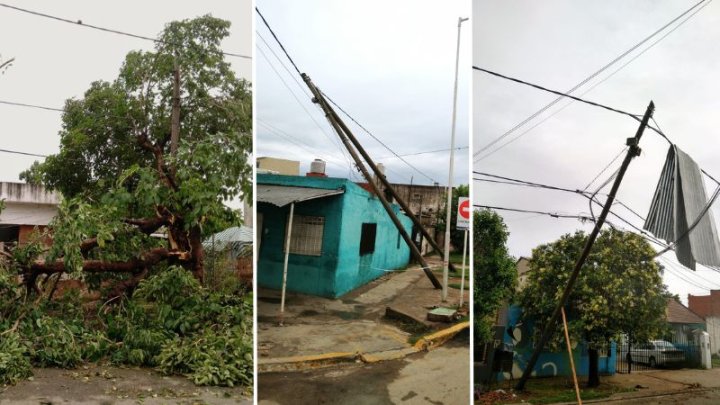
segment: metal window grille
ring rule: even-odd
[[[290,253],[294,254],[314,256],[322,256],[322,245],[324,230],[324,217],[299,215],[294,215],[292,232],[290,242]]]

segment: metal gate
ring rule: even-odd
[[[616,373],[628,373],[665,368],[700,368],[700,345],[695,335],[674,334],[665,338],[643,342],[631,342],[624,336],[617,345]]]

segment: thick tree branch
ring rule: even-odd
[[[170,218],[162,216],[164,217],[160,217],[137,219],[125,219],[122,221],[128,224],[136,226],[140,231],[148,235],[156,231],[161,227],[165,225],[169,225],[172,221]],[[81,254],[85,256],[94,248],[98,246],[98,239],[94,236],[93,238],[89,238],[81,242],[80,247]]]
[[[177,190],[177,183],[174,176],[167,166],[164,159],[163,149],[159,146],[152,143],[149,138],[146,131],[142,130],[137,136],[137,139],[140,146],[154,154],[155,159],[156,169],[166,184],[167,185],[174,190]]]
[[[189,252],[170,250],[166,248],[154,248],[144,253],[139,257],[124,261],[85,260],[82,265],[82,271],[92,273],[117,272],[135,273],[139,269],[152,266],[165,259],[171,258],[175,258],[181,261],[186,261],[191,257]],[[42,261],[36,261],[27,267],[28,280],[33,282],[40,274],[47,274],[62,273],[67,271],[64,261],[60,261],[49,263]]]

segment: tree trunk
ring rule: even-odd
[[[591,388],[600,386],[599,371],[599,351],[595,348],[588,348],[589,362],[589,369],[587,387]]]
[[[204,263],[205,255],[204,248],[202,244],[202,234],[199,227],[192,227],[189,233],[189,240],[193,261],[193,266],[192,271],[196,279],[202,284],[204,283]]]

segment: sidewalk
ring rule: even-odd
[[[433,331],[451,328],[452,324],[425,321],[425,315],[430,308],[441,304],[441,291],[435,289],[419,267],[415,267],[402,271],[390,273],[338,299],[331,299],[292,293],[286,295],[284,326],[278,326],[280,291],[259,289],[257,310],[258,318],[258,364],[260,372],[297,370],[342,362],[372,362],[403,357],[442,342],[464,327],[450,329],[446,332],[434,335]],[[447,306],[456,305],[459,298],[459,290],[450,288]],[[386,311],[392,312],[400,321],[386,317]],[[431,341],[421,339],[426,335],[432,336]],[[441,265],[433,262],[432,267]]]
[[[637,400],[684,392],[720,389],[720,368],[707,370],[693,369],[667,370],[657,370],[620,374],[601,378],[602,384],[609,384],[626,389],[631,389],[635,391],[615,394],[608,398],[582,402],[586,403],[606,403],[621,404],[627,402],[637,403]]]

